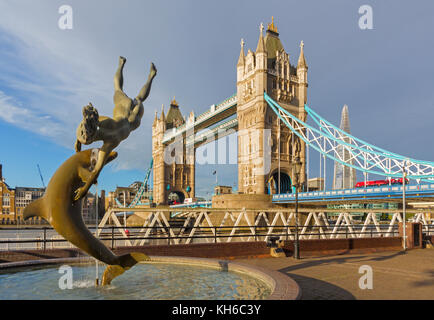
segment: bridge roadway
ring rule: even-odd
[[[316,204],[320,203],[327,204],[336,204],[382,202],[402,202],[402,192],[403,186],[385,186],[362,188],[347,189],[327,191],[322,191],[302,192],[298,193],[298,199],[299,203],[308,204]],[[421,200],[425,202],[434,201],[434,184],[422,184],[420,185],[410,185],[406,186],[406,199],[410,201]],[[286,194],[277,194],[273,195],[272,202],[278,204],[290,204],[295,203],[295,193],[288,193]],[[175,205],[169,206],[172,208],[184,208],[207,207],[211,207],[211,201],[201,201],[193,203]]]
[[[384,186],[326,191],[322,191],[302,192],[298,193],[298,199],[299,203],[308,204],[336,204],[363,203],[402,202],[402,192],[403,186]],[[421,200],[425,202],[434,201],[434,184],[423,184],[421,185],[410,185],[406,186],[406,199],[410,201]],[[295,203],[295,193],[288,193],[286,194],[275,194],[272,198],[272,202],[278,204],[290,204]],[[171,208],[190,208],[211,207],[211,201],[200,201],[187,204],[172,205]]]
[[[320,203],[329,204],[355,203],[366,202],[401,202],[403,194],[403,186],[391,185],[393,186],[383,186],[363,188],[323,191],[302,192],[298,193],[298,199],[299,203],[308,204],[316,204]],[[434,201],[434,184],[423,184],[419,185],[409,185],[405,186],[406,200],[413,200]],[[272,202],[278,204],[286,204],[295,203],[295,193],[290,193],[286,194],[277,194],[273,195]]]

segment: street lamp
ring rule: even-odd
[[[295,233],[294,252],[294,258],[296,259],[300,259],[299,250],[299,244],[298,223],[298,197],[299,179],[302,163],[299,157],[296,157],[293,166],[294,171],[295,171],[293,175],[295,179],[295,185],[294,183],[295,189]]]
[[[407,173],[406,170],[406,162],[404,162],[403,165],[403,179],[402,183],[403,201],[403,248],[404,252],[405,252],[407,248],[406,239],[407,241],[406,228],[406,202],[405,195],[406,177]]]

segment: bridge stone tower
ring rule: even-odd
[[[156,112],[152,128],[152,145],[153,167],[153,191],[154,197],[153,201],[158,204],[166,204],[169,194],[173,193],[177,194],[181,201],[188,197],[193,197],[195,190],[195,159],[194,150],[188,149],[183,139],[176,141],[168,147],[163,142],[164,133],[168,130],[185,125],[185,120],[180,111],[178,103],[174,98],[170,104],[170,108],[166,116],[163,107],[159,119]]]
[[[305,163],[305,144],[285,126],[268,105],[264,97],[264,91],[288,111],[303,121],[306,120],[305,104],[307,99],[307,75],[308,67],[304,56],[303,41],[300,45],[300,53],[297,65],[293,66],[280,40],[278,31],[273,20],[268,26],[265,37],[263,36],[264,28],[261,23],[259,38],[255,52],[249,50],[245,55],[244,48],[244,41],[241,41],[241,50],[237,65],[237,87],[236,98],[232,96],[196,117],[192,111],[186,121],[180,112],[178,103],[172,99],[168,113],[164,114],[164,106],[160,117],[155,115],[152,130],[154,171],[154,202],[158,204],[166,204],[170,193],[176,193],[182,202],[185,197],[195,197],[195,149],[205,142],[207,137],[216,136],[221,137],[219,129],[238,129],[238,190],[250,199],[252,194],[262,195],[262,199],[269,199],[263,196],[268,193],[283,193],[292,192],[294,183],[295,171],[294,160],[299,158],[302,164],[299,174],[299,182],[302,186],[306,184]],[[204,129],[209,129],[209,135],[200,133]],[[230,118],[236,114],[236,119]]]
[[[303,108],[307,100],[307,72],[308,68],[303,51],[304,43],[300,44],[300,53],[297,66],[291,65],[289,55],[285,50],[280,40],[277,28],[273,20],[267,27],[265,38],[263,36],[263,27],[261,23],[259,39],[255,53],[249,49],[246,56],[244,50],[244,41],[241,39],[241,50],[237,65],[237,107],[238,129],[238,188],[240,192],[248,194],[283,193],[292,191],[294,172],[293,163],[297,156],[302,163],[299,181],[302,185],[306,185],[305,154],[305,144],[284,125],[268,105],[263,96],[264,91],[284,108],[302,120],[306,121],[306,113]],[[257,160],[265,158],[270,154],[270,170],[259,170],[265,165]]]

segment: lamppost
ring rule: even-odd
[[[298,222],[298,197],[299,179],[302,163],[299,157],[296,157],[294,162],[293,165],[293,170],[295,171],[293,175],[295,179],[295,185],[294,183],[295,189],[295,233],[294,252],[294,258],[296,259],[300,259],[299,250],[299,243]]]
[[[98,237],[98,216],[99,210],[98,197],[98,184],[96,181],[95,186],[95,228],[95,237]],[[95,259],[96,266],[95,273],[96,271],[95,286],[99,286],[99,268],[98,261],[99,260]]]
[[[406,201],[405,196],[406,178],[406,174],[407,176],[406,169],[406,162],[404,162],[403,165],[403,179],[402,183],[403,199],[403,249],[405,253],[407,247],[406,244],[407,237],[406,232]]]

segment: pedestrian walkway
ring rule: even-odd
[[[264,267],[284,273],[291,277],[298,283],[302,290],[302,299],[317,300],[378,299],[396,300],[401,299],[427,299],[434,300],[434,249],[416,249],[405,252],[389,252],[305,258],[296,260],[291,257],[281,258],[247,259],[242,262]],[[373,289],[363,289],[359,288],[359,279],[367,273],[359,273],[359,268],[364,265],[371,266],[373,273]]]

